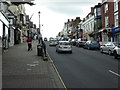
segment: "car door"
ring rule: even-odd
[[[107,43],[106,45],[105,43],[102,47],[103,52],[106,52]]]
[[[109,50],[111,46],[111,45],[110,41],[109,43],[107,43],[105,50],[108,54],[108,52]]]

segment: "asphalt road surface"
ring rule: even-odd
[[[56,51],[56,47],[54,46],[49,46],[49,42],[46,42],[47,50],[57,69],[61,77],[67,88],[118,88],[120,83],[120,64],[120,60],[118,59],[114,59],[114,57],[106,54],[101,54],[99,50],[89,50],[81,48],[74,46],[72,48],[73,52],[72,54],[68,53],[57,53]]]

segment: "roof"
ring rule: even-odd
[[[58,41],[61,42],[70,42],[68,41]]]

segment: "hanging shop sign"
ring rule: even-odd
[[[117,27],[112,29],[112,33],[115,33],[120,32],[120,27]]]

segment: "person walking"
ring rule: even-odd
[[[45,58],[47,56],[46,53],[46,45],[44,41],[42,39],[42,45],[44,52]]]
[[[27,40],[28,46],[28,52],[31,48],[32,51],[32,40],[29,36]]]

